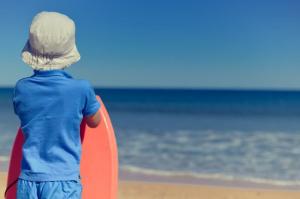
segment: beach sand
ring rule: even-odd
[[[234,188],[229,188],[221,187],[189,185],[168,184],[135,182],[124,182],[124,181],[120,183],[119,195],[119,199],[134,199],[138,198],[143,199],[300,199],[300,192],[285,191],[271,190],[266,190]]]
[[[0,172],[0,198],[4,198],[4,193],[6,185],[6,175],[7,177],[6,173],[2,172]]]
[[[300,199],[300,192],[289,191],[269,190],[250,189],[236,188],[229,188],[217,186],[215,187],[211,186],[185,185],[177,184],[151,183],[135,181],[121,181],[119,188],[119,199]],[[6,173],[0,171],[0,190],[1,198],[3,197],[6,184]]]

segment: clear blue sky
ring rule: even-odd
[[[13,86],[18,79],[32,74],[32,70],[21,61],[20,53],[27,39],[30,23],[35,14],[43,10],[61,12],[69,16],[75,21],[77,30],[77,45],[82,57],[78,63],[67,69],[74,77],[89,79],[94,86],[151,87],[236,88],[277,88],[300,89],[300,1],[296,0],[185,0],[117,0],[113,1],[93,0],[77,1],[63,0],[29,0],[23,1],[11,0],[1,2],[0,15],[1,34],[0,41],[0,86]]]

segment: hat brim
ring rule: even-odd
[[[52,56],[48,55],[42,55],[37,53],[31,48],[29,40],[28,40],[25,45],[23,49],[21,54],[22,58],[23,61],[31,67],[36,70],[47,70],[62,69],[67,67],[74,63],[78,62],[80,59],[80,55],[77,49],[76,45],[68,52],[64,54]]]

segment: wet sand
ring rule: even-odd
[[[300,192],[283,190],[252,189],[228,187],[216,186],[196,185],[164,183],[147,182],[139,181],[124,181],[124,180],[120,182],[119,189],[119,199],[203,199],[268,199],[300,199]],[[1,198],[3,198],[6,184],[6,173],[0,171],[0,190]]]

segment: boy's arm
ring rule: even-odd
[[[95,114],[88,116],[86,116],[86,121],[87,125],[91,128],[95,128],[100,124],[101,120],[101,117],[99,109]]]
[[[86,91],[85,98],[86,98],[85,105],[83,111],[83,115],[86,119],[86,122],[88,126],[92,128],[96,128],[99,124],[101,120],[100,109],[101,104],[97,100],[95,92],[91,84],[87,81],[84,82],[86,83],[85,86]]]

